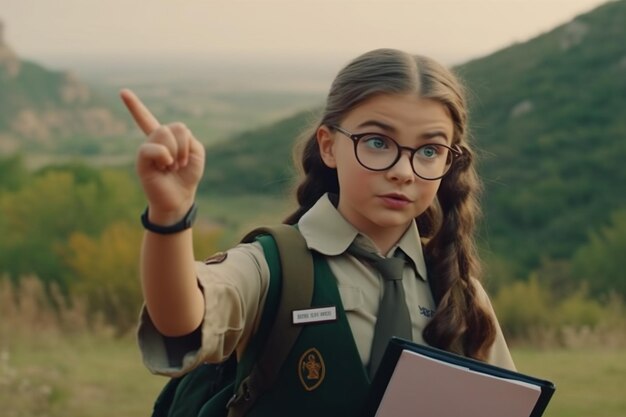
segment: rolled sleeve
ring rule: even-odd
[[[203,293],[205,304],[204,318],[199,329],[200,335],[195,344],[191,346],[168,339],[157,330],[144,306],[141,313],[138,334],[138,342],[145,366],[153,373],[176,377],[186,373],[202,363],[218,363],[229,357],[233,352],[242,353],[252,333],[256,329],[267,291],[269,280],[269,269],[259,243],[239,245],[228,251],[226,257],[218,263],[195,262],[198,284]]]

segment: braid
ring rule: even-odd
[[[299,220],[317,201],[321,197],[327,192],[334,193],[339,193],[339,188],[336,170],[327,167],[322,161],[315,134],[315,130],[311,133],[305,133],[294,153],[294,160],[301,153],[301,164],[294,164],[301,167],[301,176],[303,177],[295,192],[299,207],[282,222],[287,224],[296,224]]]
[[[441,209],[442,222],[436,233],[425,247],[426,257],[431,277],[430,281],[434,299],[438,305],[436,313],[424,330],[423,335],[426,342],[434,346],[479,359],[486,359],[487,351],[495,337],[495,328],[491,318],[479,302],[475,286],[471,280],[479,275],[476,250],[473,239],[475,221],[479,211],[476,196],[479,188],[479,184],[476,173],[472,166],[472,152],[464,147],[462,157],[457,160],[448,176],[442,182],[437,196]]]
[[[345,116],[363,101],[378,94],[414,93],[424,98],[439,101],[447,108],[454,125],[452,144],[460,146],[463,151],[461,157],[455,160],[447,174],[441,181],[437,196],[430,207],[416,219],[421,236],[425,238],[424,250],[433,296],[438,306],[435,314],[423,332],[424,339],[428,344],[483,360],[495,338],[495,325],[488,311],[481,304],[475,281],[479,276],[479,264],[474,243],[474,227],[479,211],[477,197],[480,186],[473,164],[473,155],[466,140],[467,115],[464,88],[455,75],[432,59],[417,55],[412,56],[396,50],[380,49],[361,55],[341,70],[333,82],[321,117],[300,143],[301,157],[297,164],[301,170],[301,181],[295,192],[299,207],[285,219],[284,223],[295,224],[307,212],[324,193],[339,193],[337,172],[323,164],[315,133],[319,127],[339,124]]]

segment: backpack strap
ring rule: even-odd
[[[228,404],[228,417],[239,417],[244,416],[262,394],[271,388],[277,379],[280,369],[294,345],[301,330],[301,326],[295,326],[292,322],[292,311],[310,307],[313,294],[314,274],[312,257],[304,239],[295,226],[283,225],[257,228],[243,238],[241,242],[252,242],[260,235],[268,234],[272,236],[275,243],[280,264],[280,271],[271,271],[271,281],[281,276],[277,310],[269,334],[263,346],[260,340],[258,359],[254,360],[250,373],[237,385],[235,394]],[[264,247],[264,252],[268,258],[267,244],[259,240]],[[261,321],[266,321],[265,310]]]

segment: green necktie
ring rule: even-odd
[[[365,260],[381,273],[383,280],[383,296],[379,306],[372,344],[369,368],[370,380],[374,376],[390,339],[394,336],[412,340],[412,326],[409,312],[402,283],[402,273],[406,261],[402,252],[400,257],[384,258],[353,243],[348,249],[349,253],[358,258]]]

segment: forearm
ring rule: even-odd
[[[146,141],[139,147],[137,155],[137,172],[149,205],[144,224],[149,230],[144,237],[140,263],[142,288],[146,306],[154,325],[165,336],[181,336],[192,332],[201,324],[204,310],[204,297],[196,281],[191,228],[164,232],[183,219],[192,222],[187,216],[195,198],[196,190],[204,169],[205,151],[202,145],[183,123],[161,124],[135,94],[128,90],[121,90],[121,98],[138,126],[146,136]],[[187,222],[183,222],[181,228],[188,227]]]
[[[204,309],[204,301],[202,293],[198,286],[195,271],[191,228],[179,233],[168,235],[161,235],[146,231],[144,237],[141,256],[141,280],[146,307],[154,324],[161,333],[167,336],[179,336],[187,334],[196,329],[202,321]]]

